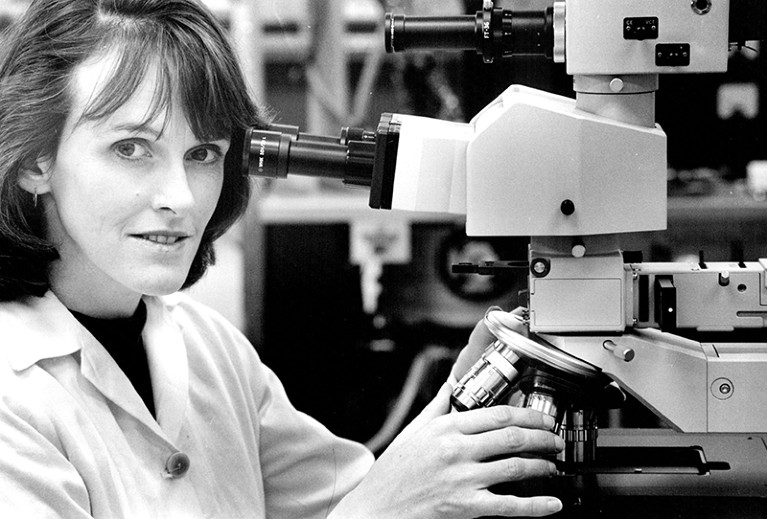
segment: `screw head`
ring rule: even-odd
[[[530,268],[532,275],[539,278],[544,277],[549,273],[551,266],[549,260],[542,258],[536,258],[531,261]]]
[[[724,400],[728,399],[733,396],[734,390],[734,385],[730,379],[722,377],[715,379],[711,385],[711,391],[714,397],[720,400]]]

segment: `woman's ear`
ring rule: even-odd
[[[52,171],[52,160],[47,158],[39,158],[35,160],[25,161],[21,167],[18,181],[21,188],[32,194],[37,195],[50,192],[50,179]]]

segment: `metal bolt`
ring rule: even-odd
[[[625,348],[618,345],[614,342],[610,340],[603,341],[603,346],[606,350],[610,351],[613,355],[622,360],[626,362],[631,362],[635,356],[635,351],[631,348]]]

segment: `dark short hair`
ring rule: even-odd
[[[159,80],[150,120],[170,104],[175,94],[196,137],[202,140],[228,138],[250,126],[263,126],[264,121],[250,95],[235,55],[220,24],[206,7],[195,0],[35,0],[24,15],[3,34],[0,67],[0,300],[11,300],[26,295],[42,296],[49,289],[48,268],[58,257],[54,245],[45,240],[43,215],[32,202],[32,196],[20,187],[18,182],[20,169],[40,157],[55,157],[61,132],[72,105],[70,85],[74,68],[92,56],[117,51],[118,63],[112,77],[84,111],[83,119],[96,119],[108,116],[128,100],[143,79],[149,66],[156,66]],[[239,166],[242,143],[233,141],[226,159],[222,192],[183,287],[189,287],[199,279],[214,260],[213,243],[244,213],[250,196],[250,181]]]

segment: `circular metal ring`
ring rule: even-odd
[[[537,361],[553,367],[570,374],[590,378],[599,376],[601,372],[598,368],[567,353],[547,343],[539,342],[526,337],[518,331],[524,324],[522,317],[496,308],[490,308],[485,315],[484,322],[494,336],[514,350],[517,355]]]
[[[554,63],[565,63],[566,57],[566,5],[564,1],[556,1],[553,5],[553,24],[554,34],[553,57]]]
[[[704,15],[710,12],[712,7],[712,3],[711,0],[691,0],[691,7],[694,12],[699,15]]]

